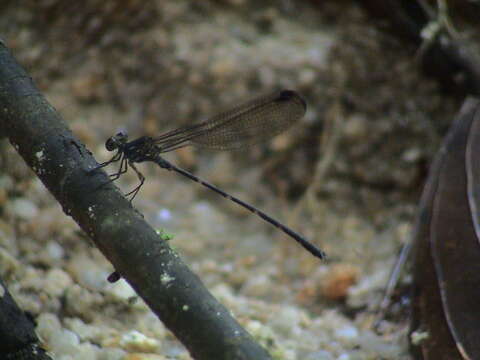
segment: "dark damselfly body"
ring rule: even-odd
[[[220,150],[230,150],[240,148],[267,140],[284,131],[303,116],[306,111],[306,103],[295,91],[283,90],[251,100],[219,114],[201,123],[182,127],[155,137],[144,136],[128,142],[127,133],[121,132],[107,140],[105,146],[108,151],[118,151],[109,161],[98,165],[93,171],[104,167],[115,162],[120,162],[119,170],[111,175],[111,182],[117,179],[131,167],[139,177],[140,183],[134,190],[127,194],[132,196],[131,201],[135,197],[146,179],[135,167],[135,163],[150,161],[165,169],[176,172],[208,188],[247,209],[269,223],[281,230],[295,240],[313,255],[321,259],[325,257],[324,252],[294,231],[255,207],[243,201],[204,181],[187,171],[177,167],[161,157],[161,154],[190,145]]]

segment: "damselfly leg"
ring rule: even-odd
[[[95,171],[105,167],[111,164],[116,162],[120,162],[120,165],[117,171],[113,173],[108,175],[110,179],[106,182],[97,187],[100,188],[110,183],[115,181],[128,171],[129,166],[133,169],[137,176],[140,182],[141,183],[131,191],[125,194],[126,198],[133,194],[130,199],[130,203],[135,197],[144,183],[145,179],[142,173],[138,170],[132,162],[130,162],[123,152],[119,151],[118,153],[114,155],[111,159],[105,162],[99,164],[94,168],[89,170],[89,173],[93,173]]]

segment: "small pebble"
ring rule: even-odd
[[[36,322],[37,323],[36,332],[43,338],[48,341],[52,336],[55,333],[61,329],[60,321],[56,315],[51,313],[42,313],[37,317]]]
[[[115,299],[123,301],[127,301],[131,298],[136,296],[136,292],[133,289],[125,280],[122,279],[112,284],[109,284],[105,289],[108,293],[112,295]]]
[[[332,266],[328,272],[324,277],[321,287],[321,291],[322,295],[328,299],[336,301],[344,298],[347,296],[349,288],[356,283],[358,276],[358,269],[355,267],[348,264],[337,264]]]
[[[109,274],[106,268],[103,267],[97,262],[83,254],[79,254],[70,261],[68,265],[68,270],[73,276],[81,285],[93,290],[103,291],[107,286],[110,283],[106,280]]]
[[[72,285],[73,281],[67,273],[60,269],[53,269],[48,271],[44,280],[44,286],[43,290],[51,296],[54,297],[61,296],[66,290],[68,288]]]
[[[26,199],[20,198],[16,199],[12,202],[12,210],[15,215],[25,220],[29,220],[32,219],[38,215],[38,207],[31,201]]]
[[[52,260],[61,260],[64,256],[65,253],[63,247],[58,244],[57,242],[53,241],[49,241],[47,244],[45,250],[46,248],[47,253]]]
[[[336,337],[341,338],[345,340],[350,341],[354,340],[358,338],[359,334],[358,330],[355,327],[346,325],[335,330],[335,335]]]
[[[163,222],[167,222],[171,220],[172,216],[172,214],[170,210],[165,208],[163,208],[159,210],[156,216],[157,216],[157,220]]]
[[[249,278],[242,288],[242,293],[249,296],[257,297],[261,297],[267,295],[270,291],[270,286],[271,280],[268,275],[262,274],[257,275],[257,276]]]
[[[128,351],[152,352],[157,350],[160,346],[160,342],[153,338],[148,337],[136,330],[133,330],[124,334],[121,338],[119,344],[121,347]]]

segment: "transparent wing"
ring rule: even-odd
[[[159,146],[163,153],[189,145],[199,146],[212,149],[225,150],[237,149],[267,140],[279,134],[287,129],[304,115],[306,111],[306,104],[299,94],[290,90],[284,90],[254,99],[215,116],[204,122],[180,128],[164,134],[154,139],[155,143]]]

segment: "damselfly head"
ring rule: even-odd
[[[111,137],[106,141],[105,146],[108,151],[113,151],[117,149],[126,143],[128,139],[128,136],[126,132],[122,131]]]

